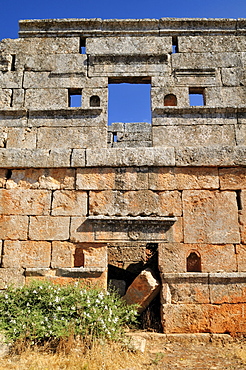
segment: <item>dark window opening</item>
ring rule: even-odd
[[[69,89],[68,93],[69,95],[69,107],[81,107],[82,105],[82,90],[80,89]]]
[[[132,122],[139,122],[151,123],[151,100],[150,95],[151,89],[150,78],[110,78],[108,88],[109,97],[108,102],[108,124],[110,125],[115,122],[131,123]]]
[[[12,174],[12,170],[10,169],[8,169],[6,173],[6,178],[7,180],[11,178]]]
[[[191,252],[187,258],[187,272],[201,272],[201,259],[200,255],[196,252]]]
[[[90,97],[90,107],[100,107],[100,98],[96,95],[94,95]]]
[[[11,60],[11,71],[15,71],[17,69],[15,69],[16,55],[11,55],[12,59]]]
[[[193,88],[189,88],[189,98],[190,106],[204,106],[205,104],[205,93],[204,88],[191,87]]]
[[[118,142],[117,133],[118,132],[114,132],[112,133],[113,135],[113,142]]]
[[[80,54],[86,54],[86,40],[85,38],[81,38],[80,41]]]
[[[83,249],[79,247],[75,249],[74,260],[74,267],[83,267],[84,265],[84,256]]]
[[[173,94],[169,94],[165,96],[164,99],[164,106],[177,106],[177,97]]]
[[[236,197],[238,210],[242,210],[243,209],[242,205],[241,190],[237,190],[236,193]]]
[[[173,36],[172,39],[172,53],[176,53],[180,52],[178,50],[178,40],[177,36]]]

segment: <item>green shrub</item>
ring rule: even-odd
[[[77,284],[63,286],[55,285],[45,282],[41,282],[34,282],[21,288],[10,288],[0,293],[0,328],[10,340],[15,340],[24,338],[36,343],[48,340],[63,338],[72,335],[78,335],[82,337],[92,336],[94,338],[118,339],[122,334],[125,325],[135,321],[137,316],[136,306],[127,306],[122,299],[119,298],[115,292],[107,292],[100,290],[83,288]]]

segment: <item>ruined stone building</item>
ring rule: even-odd
[[[164,18],[137,20],[69,19],[20,21],[19,39],[2,39],[0,46],[0,234],[1,243],[0,290],[10,284],[21,285],[32,278],[43,279],[64,283],[79,279],[106,287],[108,279],[124,280],[127,288],[140,272],[151,264],[161,282],[161,316],[164,333],[208,332],[217,333],[246,332],[246,51],[246,19],[184,19]],[[151,123],[116,122],[108,127],[108,85],[123,83],[151,85]],[[81,107],[73,107],[71,102],[74,95],[82,95]],[[201,99],[199,105],[193,106],[191,102],[195,94]]]

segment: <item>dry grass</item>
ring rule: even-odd
[[[23,349],[24,343],[20,344],[15,349],[15,353],[13,353],[7,357],[1,359],[0,370],[16,369],[21,370],[56,370],[60,369],[79,370],[117,370],[130,368],[135,370],[144,369],[148,362],[146,362],[146,355],[139,353],[134,353],[121,345],[116,343],[106,343],[94,342],[91,346],[83,342],[75,342],[69,340],[60,344],[56,352],[54,353],[48,348],[28,348]]]

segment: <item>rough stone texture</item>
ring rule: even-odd
[[[139,304],[138,312],[140,313],[144,311],[144,310],[154,298],[158,293],[160,289],[160,284],[156,278],[154,277],[153,273],[150,269],[146,269],[140,273],[129,287],[126,292],[123,298],[127,304]]]
[[[85,216],[87,213],[87,196],[86,192],[82,192],[66,190],[62,190],[60,191],[58,190],[53,193],[52,212],[51,214],[54,216]]]
[[[237,243],[240,241],[239,229],[237,211],[236,196],[235,192],[226,191],[222,192],[218,191],[198,190],[184,190],[182,198],[183,200],[184,232],[184,239],[185,243],[212,243],[216,244]]]
[[[100,19],[26,20],[20,22],[20,38],[15,40],[6,39],[0,42],[0,259],[0,288],[3,289],[12,282],[18,286],[35,278],[63,284],[78,281],[107,288],[107,262],[117,270],[117,280],[123,280],[124,273],[139,273],[150,261],[153,248],[162,280],[162,322],[165,333],[209,332],[220,333],[245,333],[246,216],[245,208],[246,202],[246,62],[245,19],[185,19],[163,18],[158,20],[104,20]],[[108,85],[121,83],[147,84],[151,87],[150,104],[152,122],[113,122],[108,128]],[[199,93],[204,100],[194,107],[189,95]],[[71,102],[71,95],[81,95],[79,106]],[[197,265],[190,265],[191,253],[197,254]]]
[[[41,242],[29,241],[14,241],[6,240],[4,243],[3,251],[2,266],[5,268],[31,268],[35,267],[39,268],[50,267],[51,249],[51,243],[42,241]]]
[[[70,217],[62,217],[40,216],[30,216],[29,235],[30,240],[67,240],[69,237],[69,227]]]
[[[192,244],[170,243],[161,243],[159,246],[159,268],[161,272],[166,273],[184,273],[187,271],[186,260],[190,253],[194,252],[198,252],[201,258],[201,271],[204,272],[232,272],[237,271],[237,256],[235,252],[234,244],[215,245],[217,244],[197,244],[199,243]]]

